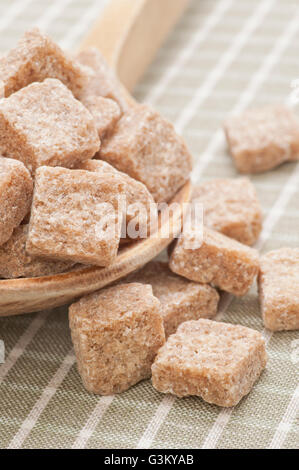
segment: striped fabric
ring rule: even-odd
[[[268,367],[253,390],[236,408],[222,410],[195,397],[182,399],[161,395],[153,389],[149,381],[145,381],[116,397],[101,397],[90,395],[83,389],[76,367],[69,333],[66,308],[17,317],[0,319],[0,339],[5,340],[6,360],[0,367],[0,448],[299,448],[298,402],[299,331],[272,334],[263,330],[255,286],[248,295],[240,300],[227,295],[222,299],[218,319],[251,327],[263,332],[266,339],[269,356]],[[250,106],[285,101],[289,95],[291,81],[299,77],[299,9],[297,0],[194,0],[186,14],[159,54],[136,90],[136,97],[153,105],[173,122],[186,139],[194,157],[193,182],[201,181],[216,177],[235,177],[237,173],[227,152],[220,124],[229,112],[242,110]],[[11,47],[22,32],[34,24],[49,32],[61,45],[70,49],[77,46],[105,2],[98,0],[0,0],[0,53]],[[299,245],[299,165],[287,164],[270,172],[253,177],[265,214],[264,228],[258,246],[262,253],[285,245],[294,247]]]

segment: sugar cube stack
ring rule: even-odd
[[[69,313],[71,333],[77,357],[79,371],[85,386],[90,392],[106,395],[123,392],[141,380],[150,377],[152,363],[159,349],[165,343],[165,336],[162,317],[160,313],[160,301],[153,295],[151,286],[135,283],[108,288],[83,298],[70,307]]]

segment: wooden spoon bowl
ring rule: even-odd
[[[188,181],[171,202],[177,203],[168,220],[164,221],[163,212],[159,217],[158,230],[148,238],[121,248],[115,262],[107,268],[91,267],[78,268],[66,273],[51,276],[6,280],[0,280],[0,316],[9,316],[18,314],[38,311],[47,308],[51,308],[65,304],[83,295],[99,289],[119,279],[142,266],[160,253],[180,233],[185,207],[191,196],[191,185]],[[160,45],[188,4],[188,0],[112,0],[95,26],[82,43],[81,49],[90,46],[98,47],[104,54],[125,86],[131,89],[142,75]],[[133,99],[126,89],[128,103],[133,103]],[[146,58],[143,51],[147,51]]]

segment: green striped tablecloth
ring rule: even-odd
[[[51,448],[133,448],[138,447],[165,448],[299,448],[298,410],[299,332],[271,333],[263,330],[255,286],[244,299],[225,297],[218,317],[232,323],[239,323],[264,332],[268,343],[269,360],[267,369],[251,393],[236,408],[222,410],[197,398],[178,399],[158,394],[147,380],[116,397],[99,397],[88,394],[83,388],[75,365],[68,326],[66,308],[29,315],[0,319],[0,338],[6,342],[6,362],[0,368],[0,447]],[[152,104],[175,123],[178,130],[183,133],[194,156],[194,182],[215,177],[238,176],[227,153],[220,125],[228,112],[241,110],[251,105],[260,105],[285,100],[289,94],[291,81],[299,77],[299,4],[294,0],[194,0],[185,16],[160,52],[136,91],[136,98]],[[0,53],[12,46],[23,31],[35,23],[48,32],[64,47],[72,48],[78,43],[102,7],[103,2],[90,0],[0,0]],[[275,170],[253,177],[265,214],[264,229],[259,244],[260,251],[264,252],[286,245],[299,246],[299,165],[287,164]]]

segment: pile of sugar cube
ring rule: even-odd
[[[173,125],[148,106],[128,101],[124,90],[100,53],[93,47],[71,58],[36,28],[25,34],[16,47],[0,59],[0,278],[41,277],[70,271],[80,265],[110,266],[115,260],[121,245],[150,235],[150,225],[158,216],[157,204],[169,202],[190,177],[192,159],[184,141],[175,131]],[[200,203],[204,209],[204,227],[188,226],[169,250],[169,262],[153,261],[112,286],[80,298],[69,307],[70,327],[80,375],[87,391],[105,395],[122,392],[142,380],[152,376],[152,384],[158,391],[179,396],[196,395],[211,403],[226,407],[234,406],[248,393],[266,366],[267,356],[263,336],[258,332],[242,326],[215,321],[221,290],[236,296],[245,296],[257,276],[262,314],[265,326],[273,331],[299,329],[299,249],[283,248],[260,257],[254,246],[262,230],[262,212],[254,187],[248,178],[216,179],[193,187],[191,206]],[[282,106],[273,106],[228,119],[225,129],[229,146],[237,168],[242,173],[262,172],[287,161],[299,160],[299,122],[291,111]],[[138,211],[138,234],[133,236],[123,228],[135,222]],[[201,230],[201,244],[192,244],[193,236]]]

